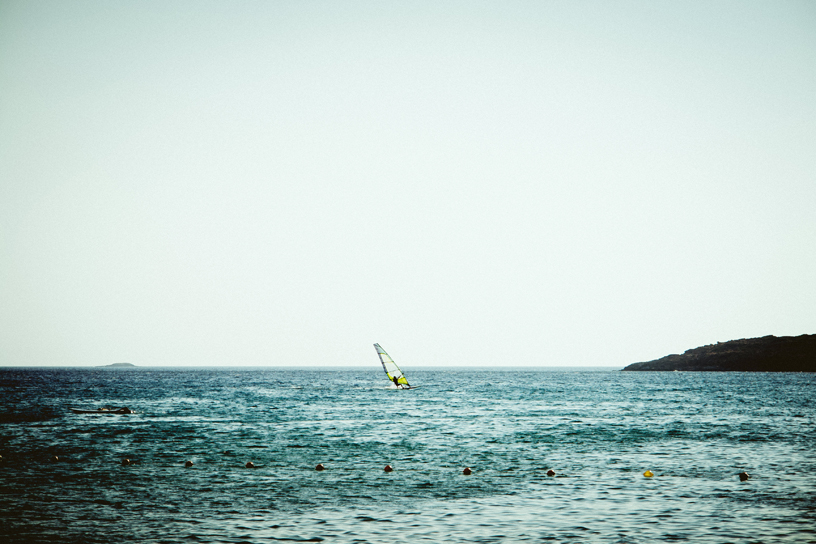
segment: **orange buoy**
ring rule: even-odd
[[[316,471],[321,471],[325,469],[324,465],[322,464],[317,464],[315,468]]]
[[[387,472],[391,472],[393,471],[393,467],[392,469],[391,465],[387,465],[384,467],[384,471]]]
[[[255,464],[250,461],[251,462],[247,462],[245,466],[247,468],[255,468]]]
[[[551,477],[556,475],[554,474],[556,474],[554,470],[550,469],[549,469],[546,474]]]
[[[462,472],[463,475],[470,475],[472,474],[472,470],[468,467],[465,467]]]
[[[652,471],[648,470],[643,473],[644,478],[645,477],[650,478],[654,476],[654,474]]]

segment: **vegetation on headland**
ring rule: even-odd
[[[782,337],[768,336],[757,338],[736,340],[708,345],[688,350],[682,354],[669,355],[656,360],[631,364],[625,367],[624,371],[716,371],[793,372],[816,372],[816,334],[791,337]]]

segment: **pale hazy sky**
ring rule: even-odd
[[[475,2],[233,2],[0,1],[0,365],[98,365],[125,361],[140,365],[378,365],[372,343],[379,342],[404,368],[435,365],[625,365],[710,343],[745,337],[816,333],[816,3],[811,1]]]

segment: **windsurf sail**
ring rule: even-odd
[[[400,368],[397,365],[379,344],[375,343],[374,346],[384,369],[390,381],[395,384],[398,388],[405,389],[410,389],[411,387]]]

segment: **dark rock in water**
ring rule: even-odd
[[[670,355],[653,361],[630,364],[622,370],[629,371],[725,371],[762,372],[816,372],[816,335],[802,335],[795,337],[782,337],[768,336],[757,338],[736,340],[704,346],[689,350],[681,354]]]
[[[131,368],[136,367],[136,365],[129,363],[124,362],[122,363],[115,363],[107,365],[100,365],[100,367],[111,368]]]

